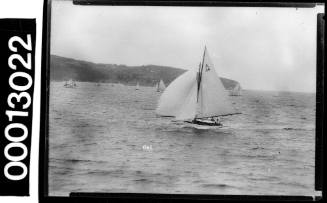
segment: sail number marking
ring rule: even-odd
[[[210,67],[207,63],[205,66],[206,69],[205,70],[206,72],[210,70]]]
[[[28,168],[22,161],[28,156],[28,149],[23,142],[29,135],[28,129],[24,124],[17,121],[20,118],[28,117],[29,113],[28,111],[32,102],[31,96],[27,91],[32,87],[33,81],[32,77],[28,72],[32,67],[32,47],[31,34],[27,34],[26,39],[16,36],[11,37],[8,42],[8,48],[12,53],[8,59],[8,67],[14,71],[10,76],[8,81],[10,89],[10,93],[7,98],[8,110],[4,113],[7,115],[9,123],[5,128],[4,135],[9,142],[4,149],[5,158],[9,161],[4,168],[4,174],[7,179],[16,181],[24,179],[28,172]],[[22,56],[19,52],[19,50],[24,50],[25,56]]]

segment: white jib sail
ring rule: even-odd
[[[215,116],[226,115],[235,113],[235,111],[230,101],[229,102],[228,94],[223,85],[208,54],[207,50],[205,49],[203,64],[202,74],[200,86],[197,111],[196,118],[214,117]]]
[[[194,88],[194,84],[196,84],[196,71],[194,70],[189,70],[178,77],[172,82],[171,82],[160,97],[156,111],[157,114],[163,116],[176,116],[181,113],[181,109],[184,104],[190,93],[192,88]]]

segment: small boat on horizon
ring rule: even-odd
[[[229,90],[229,96],[241,96],[241,89],[242,91],[241,87],[239,83],[237,83],[233,89]]]
[[[161,92],[165,90],[166,87],[162,79],[156,84],[157,90],[157,92]]]
[[[66,80],[64,86],[67,88],[72,88],[76,87],[76,82],[72,79],[71,79],[67,81]]]

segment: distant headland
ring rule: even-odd
[[[72,79],[77,81],[92,82],[120,83],[128,85],[134,85],[138,83],[143,86],[154,86],[161,78],[167,86],[171,82],[177,77],[187,70],[172,67],[164,66],[151,65],[137,66],[128,66],[119,64],[105,64],[95,63],[79,60],[64,57],[53,55],[51,55],[50,64],[50,80],[57,81],[65,81]],[[222,82],[226,89],[231,89],[235,87],[238,83],[237,81],[221,77]]]

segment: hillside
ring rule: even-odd
[[[160,66],[155,65],[135,66],[131,66],[112,64],[99,64],[78,60],[57,56],[51,54],[50,65],[50,79],[56,81],[63,81],[67,80],[72,79],[79,81],[98,82],[121,83],[129,85],[135,85],[138,81],[140,85],[147,86],[154,86],[161,78],[163,81],[167,85],[177,77],[182,74],[185,70],[172,67]],[[225,78],[221,78],[224,85],[226,89],[231,89],[239,82]]]

